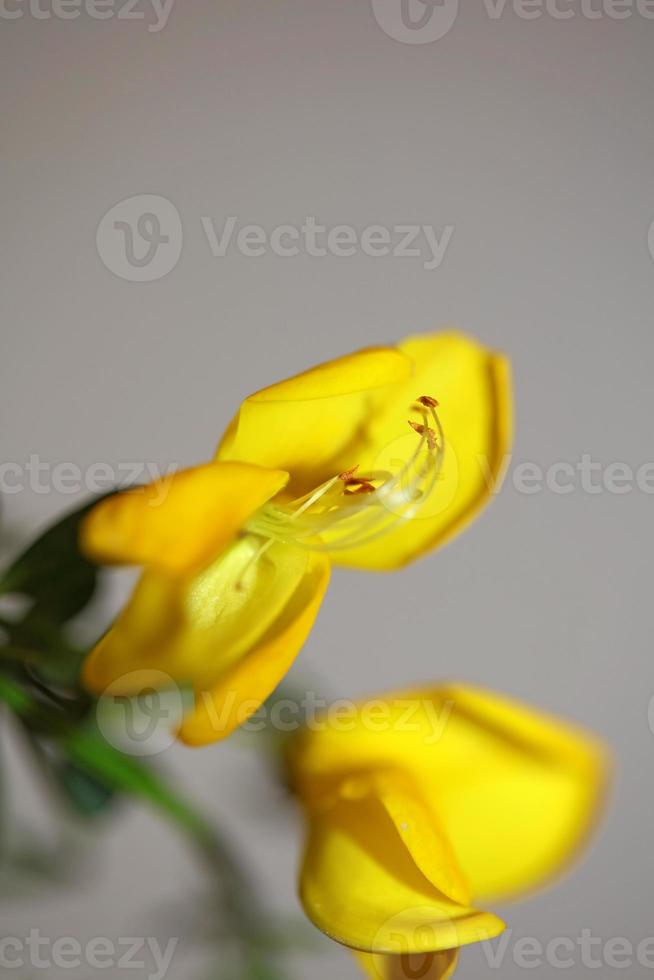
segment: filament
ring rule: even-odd
[[[416,516],[432,493],[441,473],[444,455],[445,437],[436,409],[438,403],[430,396],[421,396],[412,408],[420,414],[421,422],[408,422],[419,436],[415,449],[396,472],[386,469],[375,470],[358,476],[358,467],[334,476],[307,494],[289,503],[271,502],[260,509],[246,527],[246,532],[261,537],[262,544],[245,570],[262,556],[274,542],[283,542],[312,550],[331,551],[348,550],[373,541]]]

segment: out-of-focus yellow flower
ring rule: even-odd
[[[247,397],[221,441],[214,462],[179,473],[145,489],[124,492],[98,504],[82,527],[82,546],[88,555],[102,562],[142,565],[145,570],[124,612],[87,658],[82,679],[92,691],[137,694],[150,670],[156,687],[162,672],[194,691],[195,705],[183,718],[179,737],[193,745],[223,738],[257,709],[286,673],[312,626],[326,588],[332,563],[373,570],[395,569],[447,541],[473,518],[497,487],[511,435],[510,378],[506,360],[458,333],[446,333],[407,339],[394,348],[371,348],[322,365]]]
[[[290,741],[288,756],[289,779],[306,812],[308,831],[301,877],[301,900],[308,916],[325,934],[354,950],[365,973],[375,980],[449,977],[455,971],[459,947],[498,936],[505,923],[479,905],[524,895],[559,873],[575,858],[594,824],[604,793],[608,762],[603,747],[586,733],[500,696],[469,687],[454,685],[390,695],[358,705],[355,713],[339,726],[320,719]]]

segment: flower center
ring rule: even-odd
[[[444,435],[436,410],[438,403],[429,396],[421,396],[411,408],[419,417],[421,421],[409,420],[409,424],[419,437],[417,445],[408,459],[398,461],[397,469],[380,469],[360,474],[358,466],[336,475],[306,495],[288,503],[270,502],[260,509],[244,529],[264,539],[261,552],[277,541],[310,549],[328,551],[347,550],[370,542],[414,517],[432,492],[441,471],[444,452]]]

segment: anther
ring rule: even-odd
[[[409,420],[408,421],[410,426],[420,435],[426,435],[428,444],[430,450],[435,450],[437,446],[435,430],[424,424]]]
[[[356,495],[370,493],[374,493],[375,489],[370,480],[365,477],[357,477],[354,475],[359,468],[359,463],[347,471],[342,471],[337,478],[345,484],[344,493],[348,495]]]
[[[362,479],[360,480],[355,479],[347,481],[344,491],[345,495],[357,495],[373,493],[375,492],[375,488],[369,481]]]
[[[421,439],[405,462],[392,460],[392,467],[399,462],[400,468],[368,470],[365,475],[359,473],[359,465],[347,468],[294,502],[269,502],[247,524],[246,531],[265,541],[278,541],[314,550],[335,551],[357,547],[375,540],[416,515],[433,490],[442,468],[445,449],[445,437],[436,411],[437,401],[427,394],[415,399],[410,409],[418,414],[418,420],[408,422]],[[239,578],[239,587],[243,586],[249,563]],[[255,562],[265,553],[265,543],[255,556]]]

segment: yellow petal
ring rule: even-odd
[[[288,480],[287,472],[238,463],[211,463],[174,473],[148,486],[126,491],[105,499],[94,508],[84,522],[81,533],[83,551],[99,562],[144,565],[174,573],[195,571],[212,561],[227,547],[250,516],[284,487]]]
[[[419,788],[406,773],[397,770],[376,772],[368,780],[369,790],[380,802],[416,865],[433,886],[450,899],[462,905],[469,905],[471,898],[470,892],[449,842],[442,830],[437,810],[422,795]]]
[[[326,363],[252,395],[244,401],[238,414],[229,427],[217,451],[217,458],[243,461],[288,470],[291,474],[293,490],[298,493],[311,489],[339,472],[340,461],[349,446],[357,440],[365,417],[371,393],[405,381],[412,371],[412,361],[394,348],[370,348]]]
[[[315,925],[333,939],[354,949],[394,955],[437,952],[494,937],[504,929],[503,923],[494,916],[452,901],[438,891],[419,869],[383,805],[373,793],[359,798],[353,796],[339,797],[332,806],[310,812],[308,837],[301,875],[300,894],[305,911]]]
[[[311,554],[305,574],[283,612],[256,644],[225,673],[216,686],[196,698],[196,709],[186,716],[180,730],[180,739],[190,745],[198,745],[224,738],[256,712],[284,677],[305,641],[315,620],[329,581],[330,563],[324,555]]]
[[[416,977],[422,980],[447,980],[455,973],[460,953],[457,949],[434,952],[393,956],[355,951],[354,955],[366,976],[373,980],[411,980]]]
[[[399,462],[411,458],[417,439],[406,420],[419,418],[409,410],[417,398],[426,394],[439,400],[438,414],[446,437],[442,471],[433,492],[413,517],[372,542],[348,551],[334,553],[332,557],[336,564],[375,570],[395,569],[447,542],[473,519],[499,488],[512,439],[512,407],[510,373],[508,361],[458,332],[407,338],[398,348],[414,362],[413,376],[370,401],[362,447],[353,463],[359,463],[361,472],[377,469],[397,471]]]
[[[242,703],[251,702],[251,714],[275,687],[298,652],[312,624],[327,586],[330,561],[323,555],[315,555],[278,543],[257,558],[258,541],[246,537],[233,544],[215,563],[194,577],[181,577],[150,570],[143,574],[130,600],[114,624],[89,655],[83,669],[83,683],[98,695],[111,685],[113,695],[138,693],[149,670],[155,687],[161,686],[162,673],[174,684],[194,689],[197,705],[182,727],[182,737],[189,742],[216,740],[225,736],[238,722],[246,719]],[[224,702],[228,693],[233,701]]]
[[[370,723],[361,704],[356,730],[338,731],[333,726],[310,732],[295,740],[289,757],[293,781],[299,794],[313,807],[319,805],[325,784],[347,772],[368,772],[375,768],[392,766],[408,775],[420,789],[425,802],[438,814],[440,825],[475,900],[487,901],[517,896],[536,887],[562,871],[578,853],[598,817],[606,784],[607,760],[603,747],[585,732],[498,695],[463,686],[401,692],[373,702],[386,704],[388,721],[383,731]]]

